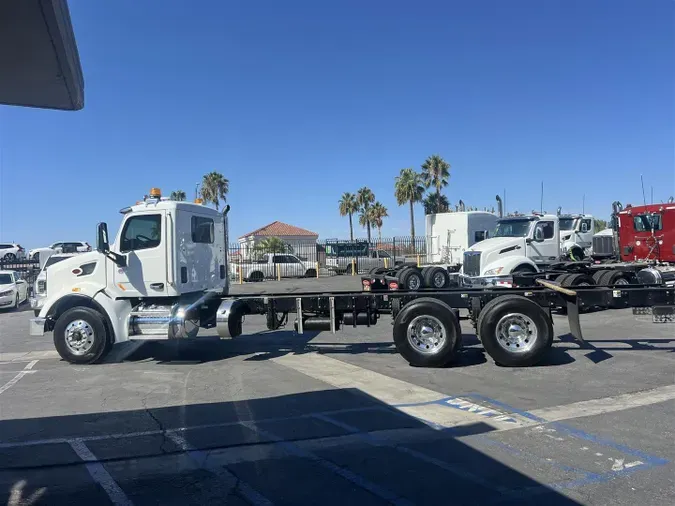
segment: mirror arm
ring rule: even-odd
[[[122,255],[109,250],[104,252],[105,256],[113,261],[114,263],[120,267],[126,267],[127,263],[126,260],[126,256]]]

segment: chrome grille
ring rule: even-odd
[[[38,293],[42,293],[46,292],[46,281],[44,280],[39,280],[37,283],[37,291]]]
[[[592,247],[594,256],[610,256],[614,255],[614,240],[613,236],[597,236],[592,238]]]
[[[481,252],[468,251],[464,253],[463,271],[464,275],[471,276],[480,276],[480,262]]]

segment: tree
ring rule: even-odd
[[[226,196],[229,191],[229,180],[219,173],[214,171],[203,176],[200,192],[203,199],[207,202],[214,203],[216,210],[219,210],[220,201],[226,201]]]
[[[186,199],[186,193],[182,190],[175,190],[177,191],[172,191],[170,195],[170,199],[176,201],[185,201]]]
[[[450,164],[446,162],[443,158],[438,155],[429,156],[422,165],[422,178],[426,188],[434,187],[438,200],[440,200],[440,192],[441,188],[447,186],[449,177]]]
[[[375,202],[370,209],[372,225],[378,229],[378,240],[381,241],[381,231],[383,224],[383,218],[388,217],[388,210],[383,204],[379,202]]]
[[[372,218],[370,214],[370,208],[373,202],[375,202],[375,197],[372,191],[368,187],[363,187],[358,190],[356,197],[360,212],[359,223],[367,229],[367,237],[369,244],[371,240],[371,230]]]
[[[270,236],[263,239],[256,245],[255,249],[263,253],[292,253],[292,247],[280,238],[275,236]]]
[[[606,229],[609,226],[607,221],[600,219],[596,218],[594,222],[594,233],[596,233]]]
[[[399,206],[409,203],[410,209],[410,218],[411,234],[413,245],[415,237],[414,214],[414,204],[421,201],[424,191],[423,183],[421,175],[417,173],[411,168],[405,168],[400,171],[400,175],[395,178],[395,197]]]
[[[435,193],[431,193],[426,196],[422,202],[425,210],[425,214],[432,214],[439,213],[448,212],[450,207],[450,203],[445,195],[439,195]]]
[[[357,197],[355,195],[348,192],[344,192],[339,202],[339,211],[341,216],[349,216],[350,240],[353,241],[354,239],[353,234],[353,230],[352,215],[358,212],[359,208],[359,205],[357,201]]]

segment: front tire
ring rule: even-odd
[[[455,357],[461,337],[460,325],[455,313],[448,305],[438,300],[429,298],[421,298],[404,305],[395,319],[393,329],[394,342],[398,351],[410,365],[425,367],[443,367]]]
[[[109,338],[105,323],[101,314],[96,310],[86,307],[76,307],[68,310],[59,317],[54,327],[53,338],[56,350],[63,359],[74,364],[91,364],[103,358],[111,347],[107,345]]]
[[[480,313],[477,323],[477,333],[487,353],[500,365],[521,367],[534,365],[539,362],[552,345],[553,335],[552,321],[547,313],[540,305],[525,297],[517,295],[509,295],[496,298],[487,303]]]
[[[3,260],[7,262],[14,262],[16,259],[16,255],[13,253],[8,253],[4,256]]]

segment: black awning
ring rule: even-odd
[[[66,0],[0,0],[0,103],[4,104],[54,109],[73,110],[83,109],[84,101],[84,83],[80,61]]]

